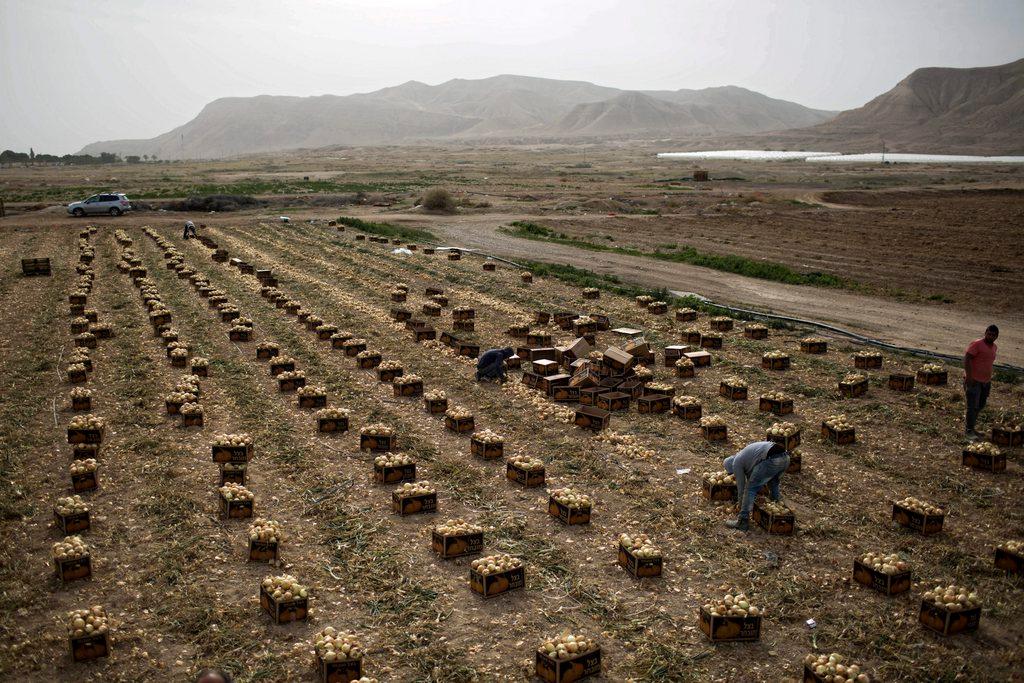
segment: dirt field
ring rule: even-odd
[[[4,522],[0,569],[3,623],[2,677],[30,681],[70,680],[83,672],[106,681],[183,680],[204,664],[229,667],[243,682],[312,679],[310,638],[326,625],[356,631],[367,650],[364,672],[383,681],[526,680],[540,640],[566,630],[584,630],[602,643],[605,680],[797,680],[806,653],[842,651],[882,680],[1009,680],[1021,670],[1020,582],[993,567],[994,546],[1024,534],[1024,487],[1019,450],[1009,451],[1006,473],[984,473],[961,467],[963,401],[954,368],[948,385],[897,393],[886,386],[889,371],[918,369],[922,361],[887,353],[864,398],[843,400],[836,390],[858,348],[833,338],[824,357],[799,353],[800,330],[773,330],[765,342],[745,339],[739,323],[695,379],[678,379],[663,365],[661,350],[690,325],[647,313],[621,296],[583,302],[580,291],[548,278],[524,286],[516,269],[485,272],[475,257],[452,263],[440,255],[401,256],[318,222],[284,224],[251,216],[209,217],[203,235],[255,267],[272,269],[288,299],[359,338],[474,414],[476,426],[503,434],[506,454],[530,454],[545,461],[548,487],[571,486],[594,497],[593,521],[583,527],[564,527],[548,516],[545,489],[522,489],[506,481],[504,463],[471,458],[468,437],[455,435],[423,410],[422,399],[394,399],[392,390],[263,296],[256,278],[211,260],[211,249],[180,238],[180,215],[140,214],[115,220],[75,221],[46,213],[4,222],[0,254],[7,265],[26,253],[52,255],[54,277],[29,279],[3,268],[0,292],[9,304],[0,313]],[[410,333],[390,319],[390,291],[399,281],[410,285],[407,307],[419,316],[426,286],[443,286],[450,302],[433,326],[449,332],[452,307],[473,306],[476,331],[456,334],[487,348],[515,343],[507,327],[537,309],[605,313],[613,324],[640,327],[658,353],[653,377],[697,398],[729,426],[727,443],[707,443],[694,424],[670,415],[613,414],[610,431],[596,437],[563,421],[564,409],[521,384],[519,371],[505,387],[473,382],[474,363],[436,342],[413,343]],[[61,586],[52,575],[53,503],[69,489],[67,357],[72,343],[67,295],[75,288],[78,231],[92,222],[95,282],[87,303],[115,332],[92,353],[93,413],[107,420],[96,492],[87,494],[93,578]],[[796,401],[790,420],[803,429],[802,470],[783,479],[783,497],[797,515],[795,536],[738,535],[722,526],[731,511],[701,498],[701,475],[778,420],[758,410],[758,395],[782,389]],[[219,520],[212,438],[219,432],[252,434],[256,452],[247,472],[257,515],[281,522],[285,533],[279,568],[246,562],[246,522]],[[117,270],[121,259],[138,258],[192,355],[210,359],[210,377],[200,381],[205,425],[187,429],[165,412],[164,397],[187,371],[172,368],[130,275]],[[441,560],[430,549],[430,527],[455,516],[485,528],[485,552],[513,553],[526,565],[526,589],[485,602],[468,590],[469,559]],[[358,430],[377,421],[395,428],[400,451],[416,457],[418,477],[437,487],[439,513],[401,517],[391,514],[391,488],[371,481],[372,458],[358,449]],[[351,431],[338,435],[317,434],[313,410],[298,409],[294,394],[281,393],[254,348],[271,341],[329,395],[329,405],[350,409]],[[760,642],[715,646],[697,629],[697,611],[727,585],[745,589],[765,612]],[[918,625],[919,597],[929,586],[954,582],[979,592],[984,606],[978,633],[941,638]],[[113,622],[113,657],[90,664],[71,664],[61,618],[66,609],[103,604]],[[867,551],[900,552],[912,565],[915,586],[903,596],[888,599],[851,581],[852,560]],[[259,607],[258,586],[264,576],[286,573],[308,586],[314,599],[308,622],[276,627]],[[665,555],[665,576],[637,582],[616,565],[616,537],[624,531],[649,533]],[[228,328],[189,280],[167,267],[168,254],[205,279],[254,323],[252,342],[229,342]],[[945,508],[944,532],[928,538],[892,525],[892,502],[911,494]],[[997,384],[980,429],[999,419],[1021,420],[1022,386]],[[822,418],[843,411],[858,429],[856,445],[836,447],[817,438]],[[772,348],[790,352],[794,368],[783,373],[761,370],[761,355]],[[718,384],[732,375],[749,383],[750,401],[727,401]],[[174,248],[164,250],[141,226],[149,225]],[[598,333],[598,349],[619,341],[611,332]],[[574,336],[548,324],[556,345]],[[126,248],[115,239],[116,229],[132,240]],[[710,330],[703,314],[693,327]]]

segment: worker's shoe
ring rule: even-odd
[[[964,433],[966,438],[969,442],[975,442],[979,440],[982,436],[977,432],[973,430],[969,430]]]
[[[725,524],[728,528],[746,532],[749,531],[749,522],[747,519],[739,518],[740,519],[726,521]]]

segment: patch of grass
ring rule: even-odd
[[[439,242],[438,238],[432,233],[426,230],[411,228],[384,223],[365,221],[359,218],[343,216],[337,219],[339,223],[365,233],[394,238],[398,238],[415,241]]]
[[[755,260],[742,256],[704,253],[690,247],[676,245],[671,253],[658,250],[650,252],[632,248],[611,246],[565,237],[544,226],[524,221],[514,221],[509,228],[502,228],[500,232],[521,238],[551,242],[593,251],[600,251],[665,261],[691,264],[750,277],[791,284],[833,288],[861,289],[857,283],[825,273],[815,272],[804,273],[794,270],[783,264]]]

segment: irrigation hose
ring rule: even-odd
[[[700,295],[684,293],[668,290],[673,297],[694,296],[707,305],[765,320],[785,322],[824,330],[856,340],[862,343],[891,351],[944,360],[956,363],[960,361],[961,357],[919,348],[902,346],[863,335],[822,322],[742,308],[716,302]],[[436,248],[443,250],[457,249],[461,252],[479,255],[491,260],[499,261],[520,269],[528,269],[527,267],[510,260],[474,249],[440,246]],[[1024,367],[1002,363],[996,363],[993,368],[1018,375],[1024,374]]]

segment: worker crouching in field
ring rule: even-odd
[[[736,454],[725,459],[723,464],[726,471],[735,477],[740,510],[738,519],[726,521],[726,526],[743,531],[749,531],[749,517],[757,494],[764,485],[768,484],[770,497],[774,501],[780,500],[780,481],[790,462],[789,453],[781,445],[768,441],[750,443]]]
[[[503,382],[507,380],[505,368],[505,361],[514,355],[513,348],[506,348],[502,349],[490,349],[483,354],[478,358],[476,377],[477,381],[498,381]]]

